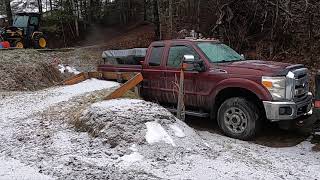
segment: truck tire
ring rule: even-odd
[[[256,134],[260,128],[261,121],[260,118],[260,112],[257,106],[250,101],[246,100],[245,98],[235,97],[236,98],[231,98],[222,103],[218,111],[218,118],[217,116],[218,123],[224,134],[230,137],[243,140],[249,140],[253,138]]]

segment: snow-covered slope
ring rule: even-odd
[[[295,146],[286,148],[273,148],[233,139],[220,135],[203,131],[197,131],[191,128],[183,122],[177,119],[165,109],[159,105],[141,100],[120,99],[91,103],[110,93],[110,89],[120,85],[116,83],[92,79],[72,86],[57,87],[37,92],[5,93],[0,93],[0,179],[160,179],[307,179],[320,179],[320,153],[311,150],[313,145],[307,140]]]

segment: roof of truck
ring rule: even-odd
[[[220,41],[216,39],[212,38],[201,39],[191,38],[188,38],[184,39],[178,39],[168,40],[156,41],[151,44],[166,44],[174,42],[214,42],[219,43]]]

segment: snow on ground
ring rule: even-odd
[[[76,75],[81,73],[78,71],[73,67],[71,67],[68,65],[59,64],[58,67],[59,71],[62,73],[71,73]]]
[[[99,127],[97,136],[102,138],[109,142],[117,134],[118,141],[115,146],[116,152],[125,151],[125,155],[120,160],[119,166],[132,171],[142,171],[150,173],[158,177],[166,179],[274,179],[319,179],[320,175],[319,171],[320,167],[320,154],[312,151],[312,144],[307,140],[294,147],[284,148],[272,148],[238,140],[215,134],[204,131],[195,131],[182,122],[170,115],[166,110],[155,104],[142,101],[143,100],[125,100],[114,100],[101,102],[93,105],[85,111],[82,121],[94,129]]]
[[[97,90],[104,95],[119,84],[116,83],[91,79],[76,85],[52,88],[37,92],[10,94],[0,94],[0,157],[0,179],[126,179],[309,179],[320,179],[320,153],[312,151],[313,145],[307,140],[293,147],[283,148],[273,148],[233,139],[205,131],[196,131],[176,118],[170,113],[159,105],[141,100],[117,99],[90,104],[91,100],[91,95],[100,96]],[[70,122],[76,122],[76,129]]]
[[[146,136],[145,137],[147,142],[150,144],[158,143],[162,141],[173,146],[175,146],[175,144],[172,139],[165,130],[159,123],[155,122],[147,122],[145,124],[147,128]]]
[[[47,90],[39,91],[36,95],[33,93],[23,93],[19,95],[13,97],[5,98],[1,100],[0,105],[1,110],[0,113],[0,118],[4,121],[10,120],[10,119],[18,117],[19,118],[23,118],[29,116],[34,113],[44,110],[55,104],[67,101],[74,97],[83,95],[90,92],[118,86],[119,84],[114,82],[104,81],[99,80],[95,79],[90,79],[81,83],[69,86],[65,86],[56,88],[52,88]],[[21,99],[27,100],[29,102],[21,101]]]
[[[75,85],[52,88],[42,91],[27,93],[23,93],[11,96],[5,93],[1,94],[2,99],[0,99],[0,145],[0,152],[5,154],[0,156],[0,179],[50,179],[49,177],[39,173],[37,168],[26,166],[18,160],[5,156],[8,149],[14,151],[20,148],[22,154],[27,148],[24,143],[16,148],[16,138],[20,141],[24,141],[24,139],[31,139],[22,133],[29,133],[29,128],[38,128],[36,127],[32,127],[33,124],[34,114],[43,112],[51,107],[63,102],[67,102],[72,98],[96,91],[113,88],[119,86],[119,84],[114,82],[102,81],[94,79],[91,79]],[[53,136],[59,141],[53,141],[55,146],[63,151],[65,151],[70,144],[68,141],[68,136],[64,136],[67,134],[59,134],[59,132]],[[41,144],[33,144],[32,148],[41,149]],[[28,152],[33,155],[37,155],[36,152]],[[9,152],[10,155],[13,152]],[[29,124],[28,122],[33,122]]]
[[[42,174],[38,172],[38,170],[34,168],[26,166],[19,161],[9,158],[4,157],[0,157],[0,180],[9,180],[13,179],[22,180],[29,180],[33,179],[44,180],[50,180],[54,178]]]

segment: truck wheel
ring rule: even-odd
[[[253,138],[256,134],[260,127],[260,112],[256,105],[249,101],[243,98],[231,98],[226,100],[220,107],[218,111],[218,123],[223,132],[228,136],[234,138],[244,140],[249,140]]]

